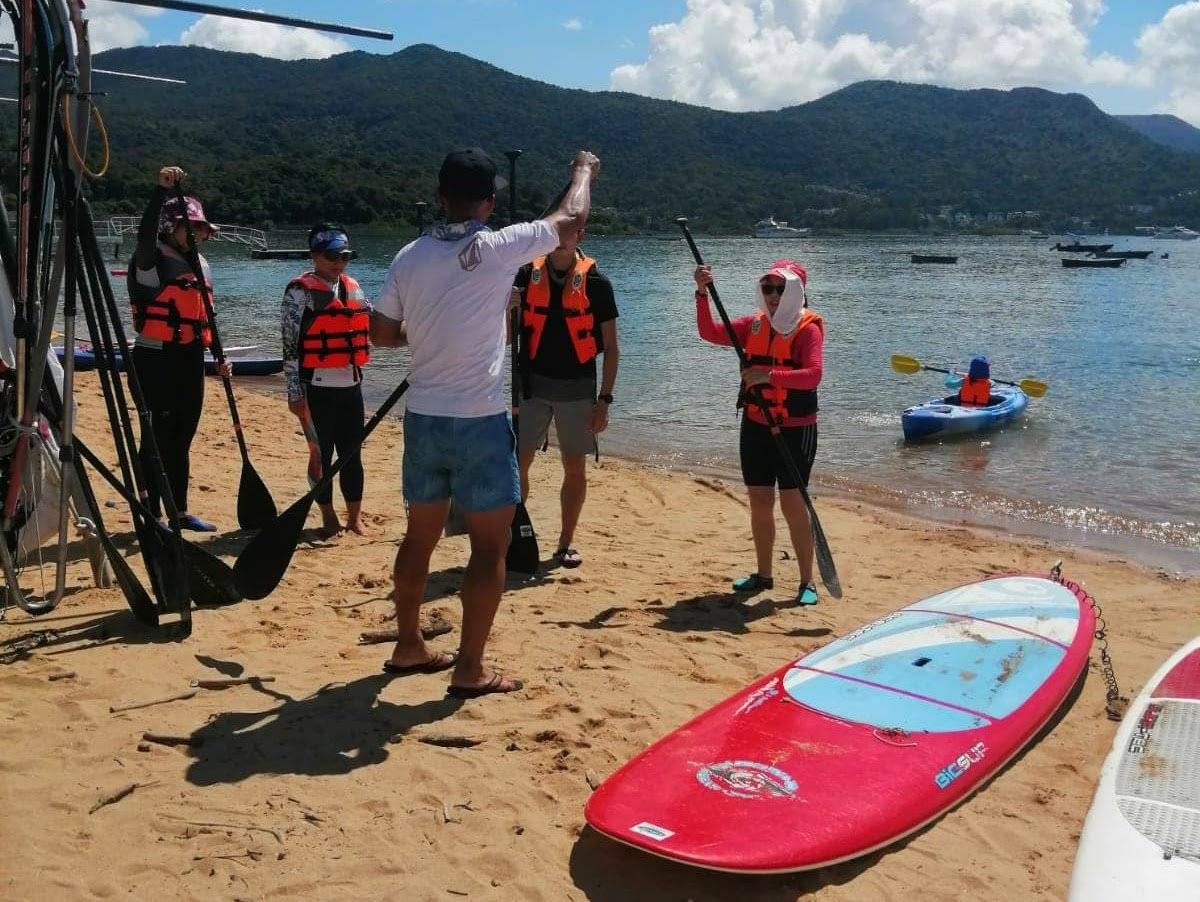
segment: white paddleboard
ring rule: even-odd
[[[1110,753],[1103,766],[1096,795],[1085,822],[1070,887],[1069,902],[1184,902],[1200,902],[1200,636],[1172,655],[1147,684],[1122,721]]]

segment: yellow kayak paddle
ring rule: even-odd
[[[891,358],[891,365],[893,369],[902,374],[911,375],[926,371],[959,375],[948,369],[925,365],[915,358],[907,355],[894,354]],[[1000,384],[1018,387],[1026,394],[1033,398],[1042,398],[1049,388],[1045,382],[1030,378],[1026,378],[1016,382],[998,379],[991,380]]]

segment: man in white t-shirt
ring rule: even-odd
[[[571,164],[571,183],[556,209],[544,219],[491,231],[485,224],[495,208],[496,167],[486,153],[475,147],[449,153],[439,172],[438,201],[446,220],[402,249],[395,257],[372,316],[371,339],[376,346],[411,346],[412,360],[404,425],[403,488],[408,507],[408,524],[393,567],[399,641],[384,669],[394,675],[454,669],[447,694],[462,698],[520,690],[522,683],[483,666],[483,653],[503,589],[510,526],[521,492],[508,398],[505,393],[506,319],[514,277],[521,266],[548,253],[585,225],[590,209],[590,186],[599,169],[599,159],[581,150]],[[431,556],[440,538],[452,497],[464,511],[472,551],[460,593],[464,612],[459,654],[430,653],[421,636],[419,621]]]

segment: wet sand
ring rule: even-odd
[[[846,598],[806,610],[787,606],[797,587],[792,562],[779,563],[776,590],[738,606],[724,593],[753,561],[746,508],[738,485],[609,459],[591,469],[591,491],[577,543],[586,564],[511,587],[502,603],[489,653],[496,666],[528,683],[520,694],[465,702],[445,699],[446,674],[388,678],[379,671],[391,646],[357,644],[361,631],[388,629],[390,564],[404,521],[399,482],[402,430],[389,421],[365,448],[370,537],[308,538],[279,589],[264,601],[196,612],[193,637],[175,644],[135,624],[117,591],[86,588],[84,565],[71,572],[72,594],[50,618],[35,621],[14,610],[0,626],[0,848],[5,849],[0,898],[59,898],[764,899],[960,899],[1063,898],[1078,834],[1116,725],[1104,718],[1104,684],[1093,664],[1081,694],[1052,731],[974,797],[913,838],[866,858],[810,874],[757,878],[717,875],[677,866],[617,845],[584,828],[582,811],[590,786],[656,739],[778,665],[903,605],[962,582],[1013,571],[1044,572],[1061,556],[1066,576],[1083,583],[1105,609],[1122,693],[1132,696],[1168,653],[1200,631],[1200,584],[1116,558],[954,525],[937,524],[846,499],[816,499],[842,575]],[[238,387],[253,460],[282,507],[305,491],[306,446],[282,401]],[[219,386],[211,381],[193,468],[193,512],[232,528],[240,465]],[[434,560],[425,617],[454,627],[430,645],[455,648],[465,539],[444,540]],[[530,509],[547,558],[558,529],[558,462],[541,454],[535,467]],[[192,680],[255,676],[275,678],[113,715],[109,707],[186,692]],[[99,403],[82,396],[81,432],[100,447]],[[230,562],[248,537],[235,531],[206,541]],[[144,731],[190,738],[194,746],[139,745]],[[104,510],[114,533],[129,530],[121,507]],[[439,735],[479,743],[463,749],[426,743]],[[135,783],[133,793],[91,812],[102,797]],[[116,495],[93,480],[102,502]]]

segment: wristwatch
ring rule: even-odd
[[[597,400],[603,402],[607,405],[612,405],[614,399],[612,393],[605,393],[597,395]]]

